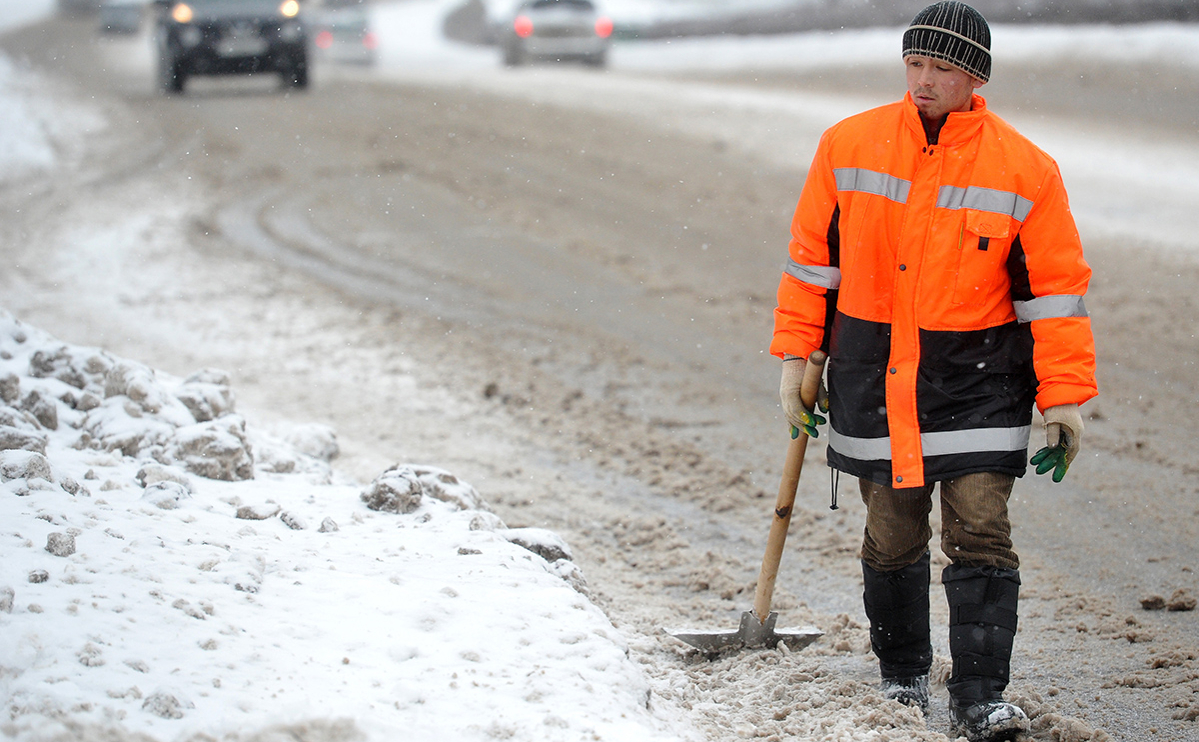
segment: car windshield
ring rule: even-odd
[[[593,10],[594,6],[590,0],[536,0],[528,6],[534,9],[543,9],[559,7],[568,8],[574,10]]]
[[[187,4],[199,8],[221,7],[225,8],[247,6],[259,7],[268,6],[268,7],[278,5],[278,0],[186,0]]]

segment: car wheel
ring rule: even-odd
[[[602,52],[589,56],[585,59],[585,63],[589,66],[600,68],[605,67],[607,63],[607,56],[606,52]]]
[[[179,61],[172,57],[165,57],[160,60],[159,67],[159,81],[161,90],[165,93],[172,94],[179,94],[184,92],[186,75]]]
[[[503,62],[505,66],[512,67],[520,66],[526,64],[527,60],[523,45],[516,43],[507,43],[504,48]]]
[[[292,88],[301,89],[307,89],[309,82],[308,65],[306,57],[302,57],[294,62],[283,74],[285,84]]]

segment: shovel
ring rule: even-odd
[[[790,648],[802,648],[821,636],[822,632],[814,627],[776,629],[778,614],[770,610],[774,586],[785,542],[809,436],[801,433],[789,443],[772,523],[758,581],[753,609],[742,613],[739,629],[707,632],[681,629],[662,629],[668,634],[710,655],[715,655],[730,649],[773,647],[782,642]],[[808,409],[813,409],[827,355],[818,349],[808,359],[801,387],[801,400]]]

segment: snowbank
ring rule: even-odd
[[[4,101],[0,108],[0,186],[29,174],[50,168],[56,160],[51,140],[45,128],[45,118],[38,109],[38,100],[32,93],[29,77],[17,73],[12,64],[6,57],[0,56],[0,100]]]
[[[396,464],[366,486],[340,481],[328,463],[337,453],[335,433],[323,426],[301,425],[277,437],[263,434],[239,415],[227,375],[207,368],[183,380],[97,349],[64,344],[0,309],[0,696],[6,700],[4,735],[25,740],[68,738],[179,739],[201,734],[233,739],[264,729],[305,739],[458,740],[501,738],[553,740],[675,739],[670,722],[649,710],[649,687],[620,635],[587,596],[586,583],[561,539],[546,530],[507,528],[470,485],[435,467]]]
[[[103,129],[107,124],[94,109],[54,101],[46,89],[49,83],[29,71],[18,68],[6,57],[0,54],[0,188],[49,170],[65,158],[69,159],[82,150],[83,140],[88,136]]]
[[[0,0],[0,31],[18,27],[41,19],[53,12],[56,5],[55,0]]]

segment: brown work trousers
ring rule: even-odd
[[[1005,474],[985,472],[969,474],[940,482],[941,508],[941,548],[953,563],[976,566],[987,565],[1008,569],[1018,569],[1020,560],[1012,548],[1008,503],[1015,477]],[[914,563],[928,550],[932,533],[929,520],[935,483],[918,488],[896,489],[860,478],[860,489],[867,511],[861,558],[869,567],[882,572],[894,571]]]

